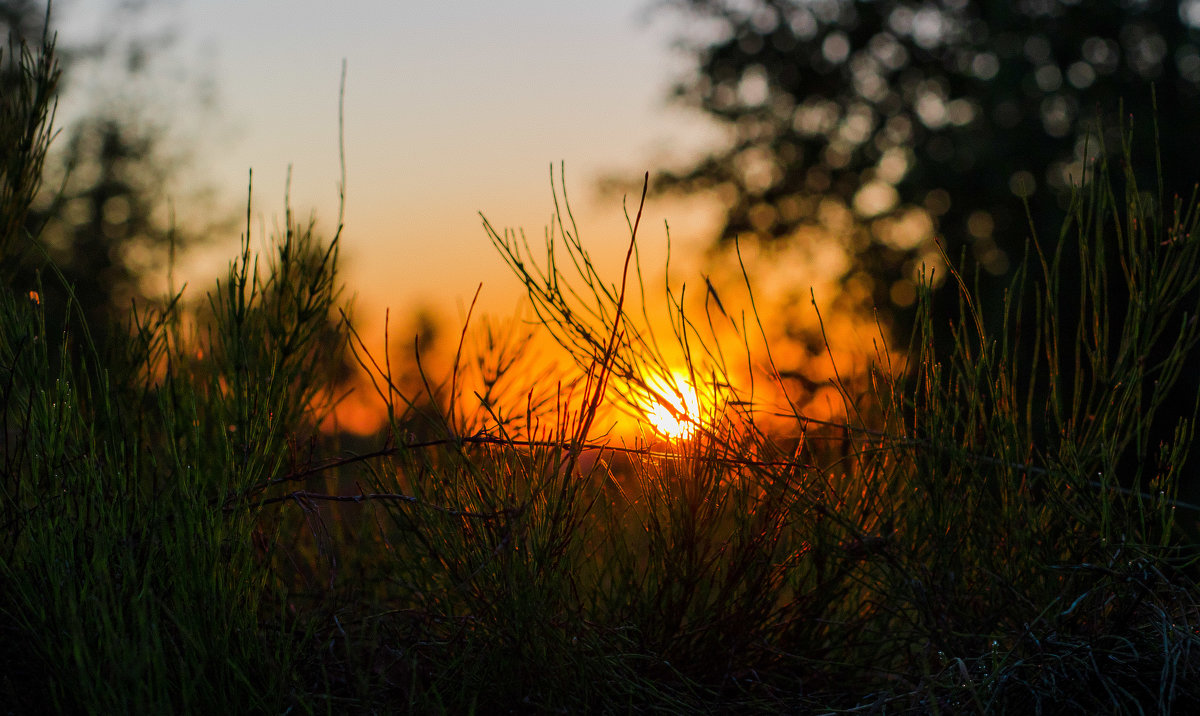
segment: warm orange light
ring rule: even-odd
[[[656,432],[667,438],[680,440],[689,438],[694,434],[700,419],[700,403],[696,391],[690,384],[686,375],[674,371],[669,380],[659,376],[651,376],[646,380],[650,391],[645,408],[646,417]]]

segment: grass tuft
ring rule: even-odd
[[[601,275],[579,235],[561,182],[554,191],[556,215],[542,247],[483,221],[486,235],[528,291],[536,323],[568,356],[570,368],[542,368],[528,360],[538,344],[519,329],[464,332],[445,381],[418,360],[414,377],[371,355],[349,319],[337,273],[340,227],[328,241],[290,212],[262,253],[253,252],[248,221],[240,252],[201,307],[174,296],[159,308],[132,312],[121,338],[101,354],[81,327],[49,326],[37,293],[0,290],[0,665],[0,690],[14,711],[134,713],[792,712],[957,713],[1191,712],[1200,705],[1200,612],[1197,607],[1197,510],[1190,452],[1200,393],[1188,376],[1200,339],[1198,204],[1136,186],[1129,126],[1120,167],[1099,161],[1081,181],[1059,237],[1035,237],[1001,305],[981,305],[968,275],[949,269],[960,299],[957,316],[933,315],[931,279],[920,292],[914,334],[903,354],[878,345],[864,371],[835,368],[821,389],[842,403],[818,419],[776,362],[756,303],[742,313],[709,282],[699,300],[668,284],[665,322],[652,321],[638,247],[642,204],[633,212],[621,281]],[[0,104],[1,263],[14,266],[37,237],[21,234],[49,140],[55,66],[51,44],[6,55]],[[351,447],[319,431],[344,387],[351,359],[367,373],[389,422],[375,441]],[[622,438],[609,427],[655,414],[687,427],[672,436]]]

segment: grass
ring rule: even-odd
[[[200,308],[177,297],[130,315],[125,338],[98,349],[82,329],[47,325],[38,295],[0,291],[0,399],[4,436],[0,482],[0,690],[12,711],[218,713],[570,712],[1185,713],[1200,705],[1195,512],[1185,497],[1198,394],[1185,379],[1199,340],[1197,205],[1139,189],[1131,175],[1100,161],[1082,182],[1060,237],[1034,243],[1002,306],[979,306],[967,275],[953,271],[960,314],[935,317],[927,280],[914,333],[903,353],[878,342],[871,371],[836,377],[842,421],[764,413],[767,396],[794,407],[753,302],[745,313],[709,294],[698,311],[668,286],[669,332],[654,328],[637,249],[641,207],[632,215],[625,271],[617,282],[596,272],[563,195],[545,245],[535,249],[520,235],[484,228],[529,294],[539,324],[568,351],[576,368],[535,379],[524,346],[498,337],[463,343],[447,380],[399,375],[386,357],[372,357],[344,309],[337,277],[338,233],[326,242],[290,214],[261,255],[253,253],[248,221],[240,254]],[[3,115],[37,120],[1,134],[5,266],[34,240],[22,223],[49,139],[55,69],[50,46],[4,58],[23,90],[2,95]],[[378,440],[352,452],[317,430],[336,397],[346,356],[359,360],[390,418]],[[687,440],[626,443],[604,435],[615,408],[682,404],[670,376],[682,370],[705,406]],[[71,293],[49,266],[41,290]]]

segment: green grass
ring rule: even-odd
[[[880,344],[872,370],[833,381],[844,402],[844,425],[762,414],[761,396],[787,394],[756,311],[708,301],[692,312],[682,290],[666,289],[670,331],[655,329],[637,250],[641,209],[631,218],[626,271],[616,279],[598,274],[562,197],[545,246],[535,249],[517,235],[484,228],[529,293],[538,321],[576,362],[558,379],[532,373],[525,348],[496,335],[463,345],[447,379],[401,376],[386,358],[372,356],[344,313],[337,274],[338,234],[326,241],[290,215],[261,256],[252,252],[248,221],[240,254],[200,307],[176,298],[133,315],[115,345],[95,347],[85,329],[47,325],[40,302],[7,286],[0,293],[0,522],[0,692],[13,712],[174,713],[616,712],[1185,713],[1200,705],[1195,510],[1184,498],[1197,399],[1185,380],[1199,337],[1197,204],[1139,190],[1129,175],[1099,161],[1082,183],[1061,237],[1034,243],[1002,306],[979,306],[967,274],[951,273],[961,301],[958,316],[933,315],[927,286],[902,366]],[[26,90],[3,95],[4,114],[37,120],[2,136],[4,265],[16,265],[33,240],[22,223],[49,137],[54,67],[49,50],[6,57]],[[678,354],[708,407],[690,440],[650,445],[604,439],[613,406],[652,400],[673,368]],[[351,354],[363,365],[390,417],[383,435],[352,452],[318,431]],[[49,268],[42,290],[71,292]]]

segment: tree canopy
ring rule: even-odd
[[[865,282],[876,305],[901,310],[912,302],[914,276],[935,232],[955,260],[962,252],[988,275],[1004,275],[1031,233],[1021,199],[1027,199],[1041,239],[1056,234],[1071,183],[1081,181],[1085,156],[1097,157],[1103,139],[1112,153],[1120,150],[1115,134],[1130,115],[1141,128],[1160,124],[1166,192],[1190,193],[1200,161],[1200,144],[1193,139],[1195,117],[1200,116],[1200,0],[1103,0],[1020,0],[1012,3],[969,0],[663,0],[686,21],[678,44],[695,58],[697,71],[677,82],[674,99],[708,115],[731,129],[731,141],[687,167],[659,174],[657,187],[688,192],[716,188],[727,202],[720,242],[753,236],[767,243],[788,241],[800,227],[818,220],[822,202],[836,201],[851,209],[859,221],[845,248],[853,256],[846,278]]]

